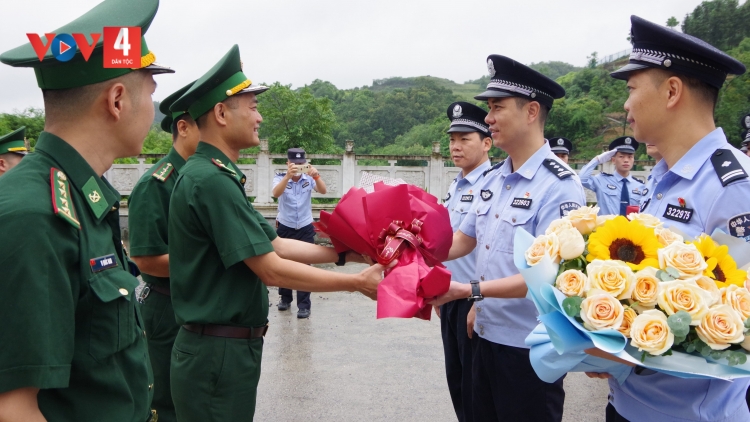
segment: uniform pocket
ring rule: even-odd
[[[534,234],[532,227],[535,211],[530,209],[524,209],[507,207],[501,218],[498,239],[504,239],[497,244],[500,251],[513,253],[513,240],[515,235],[515,231],[520,227],[524,228],[528,232]]]
[[[135,289],[138,285],[138,280],[118,267],[95,274],[88,280],[91,293],[91,323],[89,337],[90,343],[89,352],[96,360],[102,360],[130,346],[135,342],[140,331],[136,326],[136,312],[134,296]]]

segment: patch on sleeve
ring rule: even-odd
[[[174,166],[170,162],[165,162],[158,168],[152,173],[152,178],[153,177],[161,182],[165,182],[170,176],[174,170]]]
[[[446,198],[445,196],[444,202],[448,202],[449,201],[451,197],[451,193],[449,192],[448,191]]]
[[[573,202],[565,202],[560,204],[560,217],[564,217],[566,216],[572,211],[580,208],[581,206],[580,204]]]
[[[553,159],[545,159],[543,162],[544,167],[546,168],[556,176],[560,179],[564,179],[573,175],[573,173],[570,169]]]
[[[749,177],[742,166],[731,151],[727,149],[717,149],[711,157],[711,162],[717,175],[722,183],[722,186],[726,186],[731,183],[737,180],[743,179]]]
[[[51,168],[50,177],[52,204],[54,213],[77,229],[81,230],[81,225],[77,218],[73,205],[68,182],[67,177],[63,172],[55,168]]]
[[[231,174],[236,177],[237,176],[236,172],[232,169],[223,164],[220,160],[212,158],[212,162],[218,167],[223,170]]]
[[[750,213],[743,214],[737,215],[728,220],[727,227],[729,234],[733,236],[747,240],[750,238]]]

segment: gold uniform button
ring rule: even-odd
[[[120,294],[124,296],[127,296],[129,294],[128,290],[124,288],[120,288],[119,291]]]
[[[661,200],[663,196],[663,194],[662,193],[658,193],[656,197],[657,197],[658,200]]]
[[[144,329],[143,334],[144,338],[147,337],[146,331]]]
[[[496,219],[499,218],[499,214],[495,214],[495,217]]]
[[[506,190],[510,190],[511,189],[511,185],[506,185]]]
[[[153,384],[149,384],[148,386],[148,390],[151,391],[153,388]]]
[[[512,218],[512,222],[515,223],[516,222],[516,218],[514,218],[516,217]]]

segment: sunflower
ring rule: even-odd
[[[658,260],[657,251],[661,246],[656,236],[653,228],[648,228],[638,221],[630,221],[622,215],[608,221],[589,236],[587,261],[591,262],[596,259],[607,260],[617,260],[625,262],[632,270],[637,271],[647,267],[653,267],[658,268]]]
[[[747,272],[743,270],[738,269],[735,261],[729,254],[728,246],[724,245],[719,245],[708,235],[702,234],[699,238],[692,242],[703,256],[708,266],[703,274],[716,281],[718,287],[725,287],[730,284],[734,284],[742,287],[747,277]]]

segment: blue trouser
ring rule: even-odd
[[[310,243],[314,243],[315,230],[312,224],[306,226],[299,229],[295,229],[278,223],[277,232],[278,236],[284,238],[294,239]],[[311,307],[310,292],[297,291],[297,303],[298,309],[310,309]],[[282,301],[289,303],[293,302],[292,289],[279,288],[279,292]]]
[[[465,299],[461,299],[443,304],[440,309],[441,329],[444,351],[445,365],[448,387],[455,412],[459,422],[469,422],[474,421],[472,403],[472,365],[473,347],[476,343],[478,338],[477,333],[470,339],[467,332],[467,316],[473,303]]]

